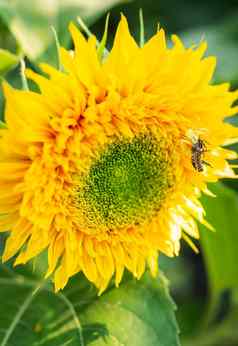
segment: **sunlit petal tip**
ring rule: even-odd
[[[200,57],[202,57],[207,50],[207,41],[203,40],[198,47],[197,50],[199,53]],[[210,57],[214,59],[216,57]]]
[[[152,37],[152,39],[154,38],[156,39],[158,44],[160,45],[158,47],[157,45],[158,52],[160,49],[165,50],[166,48],[166,37],[165,30],[162,28],[160,28],[158,32]],[[146,47],[148,43],[146,43],[145,46]],[[149,40],[148,42],[150,42]]]
[[[85,43],[87,42],[85,37],[84,36],[78,28],[72,21],[69,25],[69,30],[70,32],[74,43],[75,49],[78,52],[80,52],[81,48],[83,50],[85,47]]]
[[[182,238],[183,236],[183,238],[191,248],[194,252],[198,254],[199,253],[199,249],[198,248],[187,234],[183,233]]]
[[[177,35],[173,34],[172,36],[171,34],[171,39],[174,44],[176,48],[184,50],[182,49],[184,49],[184,45],[182,41]]]
[[[72,36],[73,38],[73,36],[78,34],[80,31],[73,21],[70,22],[68,27],[70,32]]]
[[[216,194],[214,194],[211,190],[206,187],[207,188],[203,189],[203,193],[206,194],[206,195],[214,198],[217,197]]]
[[[130,32],[127,19],[124,15],[124,14],[121,13],[121,18],[117,29],[115,39],[115,43],[117,40],[121,40],[125,39],[125,41],[124,43],[126,48],[126,44],[127,44],[129,39],[134,41],[135,42]]]
[[[166,38],[166,34],[164,29],[162,28],[160,28],[157,34],[160,38],[162,40],[165,42]]]
[[[202,224],[209,230],[213,232],[215,232],[216,231],[214,227],[207,221],[206,220],[202,220],[201,223]]]
[[[128,28],[128,22],[126,17],[121,11],[120,16],[120,21],[118,27],[120,27],[120,25],[123,26],[125,26],[125,28]]]

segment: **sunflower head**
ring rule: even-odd
[[[157,257],[160,252],[172,257],[178,254],[182,236],[190,243],[189,236],[199,238],[196,220],[209,226],[204,219],[204,211],[198,199],[201,192],[208,193],[207,183],[216,181],[222,177],[236,177],[227,160],[235,157],[234,153],[223,146],[237,140],[238,130],[223,120],[238,110],[232,106],[237,97],[237,92],[229,92],[229,84],[211,85],[215,64],[215,57],[203,57],[206,47],[205,41],[193,48],[185,48],[177,36],[172,36],[173,47],[167,48],[164,30],[158,31],[143,47],[139,47],[129,32],[126,19],[122,15],[112,49],[104,58],[97,48],[96,39],[92,35],[87,41],[73,23],[69,27],[74,43],[74,52],[61,49],[60,55],[64,70],[60,71],[46,64],[41,65],[42,70],[48,77],[27,70],[27,76],[39,85],[39,92],[15,90],[4,82],[6,129],[1,129],[0,138],[1,155],[0,170],[0,231],[10,231],[3,256],[4,262],[17,254],[15,264],[25,263],[47,248],[48,254],[48,275],[53,275],[56,290],[63,288],[71,276],[80,271],[103,292],[114,274],[116,286],[120,283],[125,267],[138,279],[148,265],[154,276],[157,270]]]

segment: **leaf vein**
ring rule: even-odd
[[[43,283],[41,283],[33,290],[27,296],[25,300],[18,310],[18,311],[13,319],[5,333],[4,337],[1,343],[1,346],[6,346],[8,342],[16,327],[20,321],[25,312],[28,308],[37,294],[41,289],[41,285],[42,287]]]

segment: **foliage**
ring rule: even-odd
[[[201,227],[201,238],[202,250],[204,254],[204,258],[207,269],[208,276],[211,294],[214,299],[218,297],[223,291],[230,288],[235,290],[238,286],[238,267],[233,265],[236,261],[237,255],[238,233],[237,232],[237,219],[233,216],[238,215],[238,197],[235,192],[221,184],[217,184],[214,186],[210,186],[211,190],[216,196],[216,198],[210,197],[204,197],[203,200],[206,206],[207,216],[208,221],[212,224],[217,231],[215,232],[207,232],[207,228]]]
[[[13,345],[21,346],[32,345],[60,345],[85,346],[89,344],[97,346],[107,345],[144,346],[175,346],[179,344],[177,335],[178,331],[174,314],[174,304],[168,294],[166,280],[161,276],[157,281],[145,274],[140,285],[128,275],[119,288],[112,288],[101,297],[97,296],[94,288],[82,277],[75,278],[63,293],[54,294],[51,289],[51,285],[40,281],[26,273],[18,273],[11,271],[7,266],[2,266],[0,278],[0,294],[1,298],[0,313],[0,323],[1,327],[0,346]]]
[[[80,15],[88,24],[92,23],[112,6],[119,2],[119,0],[109,0],[104,2],[97,0],[92,2],[80,0],[63,0],[59,1],[41,0],[32,1],[28,0],[23,1],[19,0],[14,1],[0,0],[0,16],[5,24],[7,25],[14,36],[23,53],[27,55],[30,59],[51,60],[55,57],[54,36],[51,29],[52,25],[58,33],[61,43],[65,46],[69,44],[70,40],[67,30],[67,26],[70,21],[75,19]]]

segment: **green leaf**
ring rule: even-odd
[[[225,289],[234,288],[238,288],[238,266],[234,264],[237,262],[238,242],[237,222],[238,214],[238,198],[235,192],[222,184],[218,183],[210,187],[210,189],[217,197],[215,198],[203,196],[202,201],[206,211],[206,218],[215,228],[216,232],[212,232],[201,226],[201,241],[202,251],[207,269],[207,273],[210,285],[212,295],[217,296]]]
[[[157,281],[146,275],[138,282],[130,277],[117,288],[111,288],[99,298],[96,294],[96,290],[82,276],[78,276],[72,280],[67,289],[57,295],[53,293],[49,284],[38,283],[36,279],[21,274],[17,274],[6,266],[2,266],[0,270],[0,346],[23,346],[30,345],[59,346],[63,345],[78,346],[116,346],[174,346],[179,345],[178,336],[178,330],[174,314],[174,304],[169,297],[166,280],[161,276]]]
[[[2,20],[0,14],[0,47],[3,49],[5,49],[12,52],[16,52],[18,47],[17,48],[16,42],[13,36],[6,25],[5,24]]]
[[[204,196],[202,200],[204,206],[207,214],[206,218],[214,227],[216,231],[212,232],[201,226],[201,248],[205,263],[209,286],[210,292],[210,298],[208,302],[207,312],[203,321],[203,329],[217,316],[221,294],[228,289],[236,289],[238,286],[238,266],[236,265],[237,261],[238,243],[237,222],[238,214],[238,198],[235,192],[227,187],[220,183],[216,184],[211,186],[210,189],[217,197],[215,198]]]
[[[6,129],[7,127],[7,126],[4,122],[0,120],[0,129]]]
[[[17,65],[19,61],[19,57],[13,54],[6,50],[0,49],[0,76],[6,73]]]
[[[161,275],[160,280],[155,280],[145,275],[141,283],[131,280],[125,283],[118,289],[113,289],[96,301],[93,305],[88,307],[81,318],[82,321],[98,324],[103,323],[107,326],[108,332],[108,339],[103,340],[103,338],[91,344],[96,346],[107,345],[144,346],[167,346],[179,345],[177,334],[178,332],[174,316],[174,306],[168,294],[166,282]]]
[[[238,237],[237,229],[238,207],[238,197],[236,193],[221,183],[210,185],[209,188],[217,197],[202,196],[202,202],[206,211],[206,219],[215,227],[215,232],[210,231],[203,226],[200,227],[201,243],[201,249],[205,264],[210,293],[208,301],[202,297],[203,303],[206,302],[206,310],[199,313],[198,306],[196,310],[197,319],[200,320],[195,334],[190,335],[183,333],[184,338],[182,344],[185,346],[237,345],[238,338],[238,334],[234,328],[237,323],[238,304],[231,301],[237,291],[238,283],[238,269],[237,265]],[[224,295],[228,290],[232,292],[228,303],[228,294]],[[186,316],[183,316],[182,324],[186,323]],[[196,299],[196,304],[199,300],[200,299]],[[201,301],[200,306],[203,306]],[[190,315],[189,319],[192,319]]]
[[[86,21],[88,25],[92,23],[110,8],[121,0],[109,0],[106,2],[99,0],[92,1],[76,0],[63,0],[59,1],[43,0],[24,0],[15,0],[14,2],[7,0],[0,0],[0,16],[4,22],[10,29],[12,33],[15,37],[23,52],[31,59],[41,59],[48,60],[54,57],[56,60],[54,37],[50,27],[53,26],[57,32],[61,42],[60,43],[67,46],[70,41],[70,36],[67,29],[69,22],[76,19],[79,15]]]

